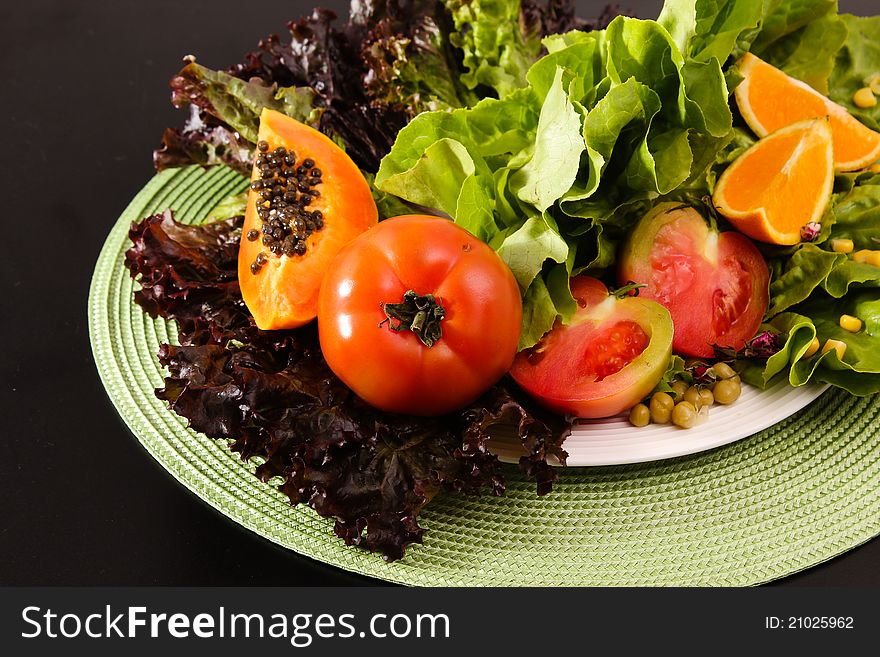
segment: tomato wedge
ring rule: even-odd
[[[663,376],[671,356],[673,328],[671,316],[659,303],[639,297],[610,295],[604,283],[592,277],[580,276],[571,280],[571,291],[579,307],[572,321],[566,325],[558,323],[532,348],[519,353],[510,372],[515,381],[541,404],[555,412],[586,418],[609,417],[632,407],[649,394]]]
[[[736,232],[719,232],[711,228],[696,209],[676,203],[661,203],[639,221],[625,244],[620,257],[618,276],[621,284],[630,281],[647,284],[639,297],[656,300],[670,312],[674,325],[673,351],[684,356],[709,357],[714,355],[713,345],[740,350],[758,330],[769,301],[769,270],[757,247],[745,236]]]

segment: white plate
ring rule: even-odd
[[[734,404],[727,406],[713,405],[705,422],[691,429],[680,429],[671,425],[649,425],[640,429],[630,425],[626,415],[597,420],[578,420],[563,446],[569,455],[567,466],[594,466],[638,463],[692,454],[731,443],[754,434],[783,420],[811,403],[827,389],[827,385],[809,384],[795,389],[784,381],[763,391],[744,384],[741,396]],[[516,463],[523,452],[518,440],[511,436],[499,436],[492,439],[490,448],[502,461]]]

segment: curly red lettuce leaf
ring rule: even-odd
[[[275,81],[253,76],[243,80],[228,72],[214,71],[199,64],[189,56],[186,64],[171,80],[172,104],[179,108],[188,107],[191,114],[182,129],[169,129],[164,133],[162,145],[154,152],[154,164],[158,171],[173,166],[195,163],[200,165],[225,164],[245,174],[249,172],[259,127],[259,118],[263,108],[270,108],[317,127],[320,120],[321,109],[315,106],[316,93],[308,86],[294,86],[280,87]]]
[[[196,431],[225,442],[244,459],[260,458],[256,473],[264,481],[280,478],[280,488],[294,504],[304,503],[336,521],[335,533],[346,541],[383,554],[389,560],[401,558],[408,544],[420,542],[424,531],[417,522],[421,509],[439,493],[478,494],[485,489],[498,496],[505,491],[502,465],[486,446],[494,431],[517,431],[526,451],[519,469],[536,479],[539,495],[549,491],[558,474],[546,461],[551,456],[564,463],[566,454],[561,445],[571,428],[563,419],[536,409],[507,378],[469,407],[436,419],[382,413],[360,400],[332,373],[321,354],[314,325],[288,331],[259,331],[242,301],[236,276],[241,217],[196,227],[181,225],[167,211],[132,226],[130,233],[133,245],[126,254],[126,266],[143,287],[134,298],[149,314],[178,321],[180,345],[162,345],[159,358],[169,373],[157,394]]]
[[[161,146],[155,150],[153,156],[155,168],[159,171],[169,168],[194,164],[205,166],[224,164],[244,175],[249,175],[253,159],[254,146],[235,131],[213,117],[203,113],[195,106],[191,106],[190,117],[181,129],[169,128],[164,132]]]
[[[477,103],[480,98],[461,83],[462,54],[450,44],[449,35],[453,28],[452,19],[443,2],[434,0],[417,3],[398,0],[388,0],[383,7],[385,16],[376,17],[378,6],[352,14],[352,22],[363,26],[367,31],[361,46],[361,58],[367,69],[364,82],[373,106],[388,106],[404,112],[411,118],[423,111],[463,107]]]
[[[628,10],[622,10],[618,4],[611,4],[605,5],[599,15],[590,19],[583,19],[576,16],[576,0],[547,0],[543,3],[539,0],[522,0],[520,4],[520,29],[527,44],[539,42],[543,37],[554,34],[562,34],[574,30],[588,31],[605,29],[614,18],[620,15],[634,17],[633,13]]]
[[[287,114],[301,121],[309,121],[313,110],[314,91],[306,87],[287,87],[279,89],[276,83],[254,77],[244,80],[222,71],[214,71],[197,63],[191,56],[185,66],[171,79],[172,103],[175,107],[194,107],[218,121],[224,122],[248,142],[254,143],[258,140],[259,118],[263,108],[270,108]]]
[[[257,331],[242,300],[237,279],[237,253],[242,217],[200,226],[185,226],[175,222],[169,210],[133,225],[130,234],[134,244],[126,253],[125,263],[133,275],[138,277],[142,288],[135,293],[135,301],[153,317],[172,317],[178,322],[180,332],[190,340],[221,342],[225,339],[248,338]]]
[[[361,58],[366,66],[364,82],[373,106],[387,106],[406,112],[409,119],[424,111],[464,107],[476,104],[484,95],[464,82],[467,76],[466,57],[479,67],[486,66],[495,54],[490,51],[470,52],[452,44],[467,41],[463,32],[476,31],[485,32],[499,16],[495,6],[492,11],[482,11],[473,0],[425,0],[421,2],[402,0],[381,0],[376,2],[353,3],[348,34],[354,31],[361,40]],[[519,38],[526,53],[525,62],[543,55],[542,38],[551,34],[604,27],[620,10],[607,6],[597,21],[584,21],[575,16],[575,0],[511,0],[511,34],[517,34],[513,39],[497,39],[502,47]],[[456,14],[466,5],[466,21]],[[527,66],[516,72],[523,80]],[[456,20],[461,28],[461,34],[456,32]]]
[[[255,51],[225,71],[214,71],[190,60],[172,80],[172,104],[194,108],[185,128],[168,130],[153,158],[157,169],[188,163],[207,165],[222,162],[242,171],[255,142],[260,111],[267,106],[313,124],[340,143],[363,171],[375,172],[400,131],[416,114],[426,110],[471,106],[484,95],[466,84],[465,51],[452,45],[460,39],[450,10],[451,0],[365,0],[352,3],[348,20],[337,26],[335,12],[316,8],[310,15],[289,23],[289,41],[273,34],[262,40]],[[525,0],[514,11],[512,30],[532,61],[542,53],[541,38],[551,33],[602,28],[620,11],[614,6],[607,7],[597,21],[582,21],[575,16],[573,0]],[[471,66],[482,66],[483,58],[495,56],[494,52],[466,52]],[[494,14],[478,12],[471,19],[481,24],[497,19]],[[526,66],[515,72],[523,80]]]
[[[359,16],[368,17],[372,15],[365,9],[340,27],[335,27],[336,13],[316,8],[310,15],[288,24],[291,40],[285,43],[275,34],[260,42],[258,50],[247,55],[244,62],[224,71],[214,71],[190,61],[171,81],[173,105],[180,107],[189,105],[227,125],[248,143],[255,144],[260,112],[263,107],[269,107],[313,124],[326,134],[340,141],[354,161],[364,170],[375,172],[382,157],[390,150],[397,133],[408,122],[408,115],[399,108],[376,102],[370,97],[364,81],[369,70],[360,57],[369,31],[357,22]],[[365,3],[365,7],[376,8],[382,3]]]

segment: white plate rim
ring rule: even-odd
[[[733,404],[727,406],[715,405],[710,408],[708,420],[694,428],[685,430],[669,424],[637,428],[630,425],[626,414],[598,420],[576,420],[571,433],[562,446],[569,454],[566,465],[570,467],[587,467],[635,464],[691,455],[733,443],[776,425],[811,404],[829,388],[828,384],[808,383],[799,387],[792,387],[785,379],[763,390],[744,383],[741,397]],[[514,437],[492,438],[488,447],[502,462],[516,463],[524,452]]]

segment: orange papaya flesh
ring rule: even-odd
[[[258,204],[265,203],[258,190],[249,190],[238,260],[239,283],[243,299],[260,329],[267,330],[294,328],[305,324],[316,318],[318,294],[322,280],[332,261],[343,246],[378,222],[378,212],[368,184],[358,168],[343,150],[326,136],[312,128],[276,111],[264,109],[261,116],[258,140],[267,142],[269,153],[281,146],[295,154],[296,166],[310,159],[320,171],[320,183],[313,187],[320,192],[304,209],[308,212],[320,211],[323,225],[305,238],[305,252],[301,254],[272,253],[262,239],[263,220],[258,214]],[[251,182],[261,180],[261,171],[254,165]],[[248,239],[254,236],[254,230],[260,234],[256,239]]]

